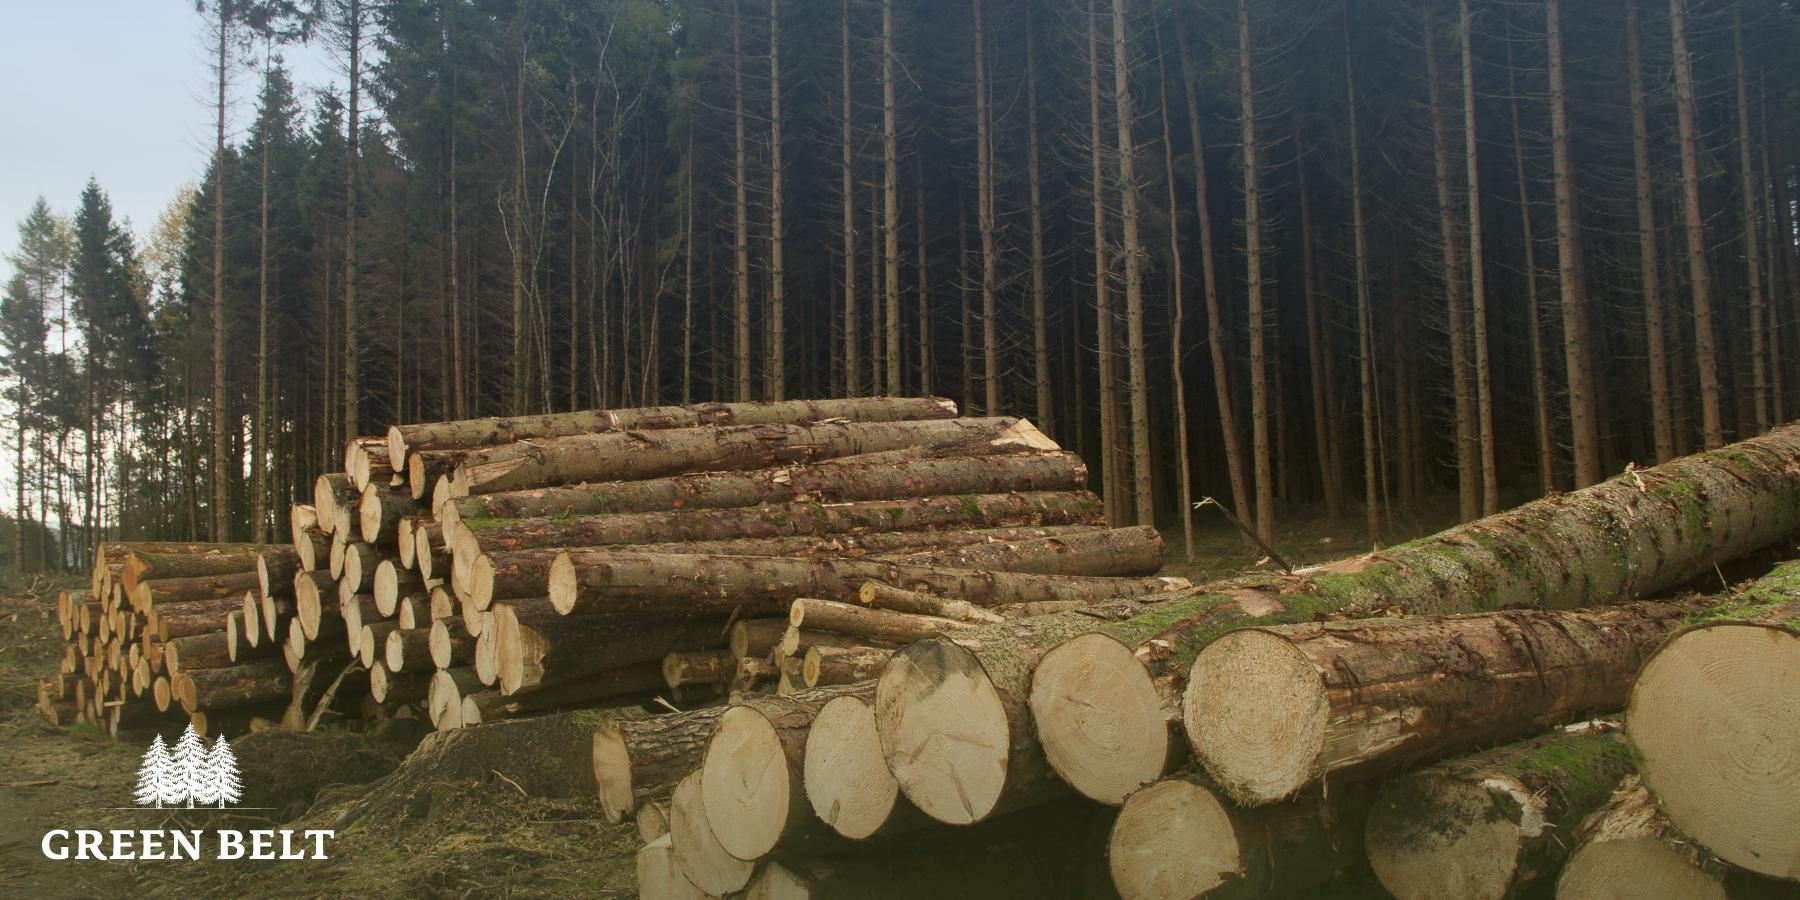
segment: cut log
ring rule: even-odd
[[[433,725],[441,730],[450,730],[461,727],[460,713],[462,695],[482,690],[483,686],[473,669],[464,664],[453,668],[440,668],[433,673],[428,691],[426,707],[429,719]]]
[[[260,584],[252,562],[251,567],[234,573],[162,579],[148,579],[136,582],[132,607],[141,611],[147,611],[159,605],[228,598],[238,599],[246,590],[260,590]]]
[[[294,581],[295,607],[295,617],[307,640],[319,639],[322,622],[328,619],[337,619],[339,606],[336,582],[326,573],[318,571],[297,572]]]
[[[1328,801],[1315,798],[1277,806],[1246,810],[1226,804],[1202,778],[1190,775],[1167,778],[1135,792],[1127,799],[1111,828],[1107,856],[1114,886],[1122,900],[1155,900],[1173,897],[1312,897],[1341,873],[1357,867],[1362,842],[1359,830],[1369,804],[1366,790],[1333,788]]]
[[[385,617],[396,616],[400,598],[404,595],[425,591],[425,583],[417,572],[401,568],[397,560],[384,558],[376,567],[371,590],[381,615]]]
[[[1645,664],[1630,695],[1626,727],[1638,755],[1642,778],[1661,810],[1682,832],[1727,863],[1773,878],[1800,879],[1800,767],[1776,761],[1800,759],[1800,562],[1788,562],[1670,638]]]
[[[258,596],[287,596],[294,574],[300,570],[298,554],[292,547],[276,547],[263,550],[257,556],[255,568],[258,575]]]
[[[174,675],[190,670],[225,667],[233,664],[232,641],[234,636],[224,631],[219,631],[174,638],[162,644],[165,670]]]
[[[461,713],[464,727],[550,710],[588,706],[598,702],[635,695],[645,695],[663,688],[659,663],[645,663],[585,675],[555,684],[540,685],[512,696],[491,689],[463,695]]]
[[[1511,607],[1578,608],[1656,595],[1712,571],[1714,565],[1788,538],[1800,528],[1800,427],[1787,427],[1735,445],[1621,475],[1599,485],[1541,500],[1376,554],[1282,575],[1268,574],[1217,582],[1170,601],[1135,610],[1121,605],[1122,622],[1096,618],[1094,609],[1044,617],[984,636],[987,643],[1015,642],[1015,654],[1035,645],[1048,651],[1041,662],[1023,660],[1031,676],[1032,710],[1048,756],[1059,774],[1082,794],[1112,804],[1180,761],[1180,699],[1194,656],[1218,635],[1246,625],[1301,622],[1342,611],[1355,615],[1397,610],[1412,614],[1479,612]]]
[[[464,620],[459,615],[436,619],[430,626],[429,646],[430,660],[435,668],[442,669],[464,666],[472,662],[475,638],[463,625]]]
[[[462,519],[451,546],[455,567],[471,567],[476,555],[539,548],[588,547],[824,535],[882,531],[899,532],[1042,525],[1097,524],[1100,520],[1098,497],[1087,491],[1070,491],[946,496],[842,503],[793,503],[745,508],[524,519]],[[1017,545],[1014,551],[965,549],[972,564],[962,567],[1044,571],[1048,574],[1151,574],[1161,566],[1161,543],[1153,531],[1129,530],[1130,538],[1082,545],[1077,553],[1056,542]],[[1029,569],[1008,567],[1007,560]]]
[[[417,552],[419,545],[418,524],[432,521],[423,515],[408,515],[400,520],[394,527],[394,542],[400,566],[405,569],[417,569]]]
[[[385,483],[371,484],[361,490],[357,507],[357,532],[363,542],[395,546],[397,529],[404,517],[420,513],[419,504],[406,489],[388,488]]]
[[[227,575],[255,570],[257,557],[264,548],[251,549],[229,549],[209,550],[198,553],[155,552],[151,551],[134,552],[126,556],[121,567],[121,582],[128,594],[136,592],[139,582],[152,579],[161,580]]]
[[[1136,576],[1153,575],[1163,567],[1164,547],[1160,534],[1151,526],[1096,530],[1061,536],[978,544],[890,556],[894,563],[1056,575],[1108,576]]]
[[[728,650],[676,651],[665,656],[662,662],[662,671],[666,685],[672,690],[688,685],[719,685],[729,682],[736,668],[737,657]]]
[[[179,674],[172,681],[175,694],[183,709],[190,714],[203,709],[215,709],[288,700],[290,695],[289,672],[281,660],[270,658],[219,668],[197,669]]]
[[[744,619],[733,622],[729,638],[729,650],[734,660],[749,657],[766,657],[780,642],[788,627],[786,616],[778,618]]]
[[[645,900],[705,900],[713,896],[697,888],[680,868],[674,853],[672,836],[665,832],[649,840],[637,851],[636,860],[637,885],[639,896]],[[648,805],[646,811],[656,808]]]
[[[896,612],[831,601],[802,598],[794,600],[790,607],[789,620],[790,627],[826,631],[884,642],[902,644],[940,633],[973,628],[974,624],[950,619]]]
[[[1381,787],[1368,818],[1365,838],[1369,862],[1382,886],[1398,900],[1436,900],[1448,897],[1494,900],[1515,897],[1560,870],[1572,847],[1569,838],[1587,817],[1606,804],[1618,782],[1632,772],[1631,751],[1617,727],[1602,725],[1520,743],[1442,763],[1389,780]]]
[[[162,642],[188,636],[223,631],[230,614],[241,611],[241,600],[227,598],[163,604],[153,610],[146,627]]]
[[[858,599],[863,605],[878,609],[935,617],[977,624],[996,624],[1006,620],[999,614],[961,600],[946,599],[923,593],[897,588],[874,581],[867,581],[859,588]]]
[[[298,518],[292,519],[290,525],[290,540],[300,567],[304,570],[316,569],[327,560],[330,550],[330,536],[320,529],[316,515],[309,515],[305,524]],[[295,505],[295,509],[303,508],[310,511],[312,507]]]
[[[669,798],[680,779],[699,768],[708,738],[725,707],[714,706],[683,713],[603,721],[595,728],[592,739],[592,761],[601,807],[608,822],[622,823],[641,803]]]
[[[1727,900],[1728,894],[1723,869],[1692,843],[1661,814],[1645,788],[1634,777],[1625,779],[1609,803],[1570,836],[1576,844],[1557,882],[1556,895],[1560,900],[1634,900],[1646,897],[1686,898],[1690,900]]]
[[[739,471],[954,441],[996,437],[1018,420],[1004,418],[893,422],[823,422],[818,424],[711,427],[575,435],[499,445],[465,452],[450,477],[451,496],[433,497],[434,510],[453,497],[583,482],[646,479],[694,471]]]
[[[1481,615],[1312,623],[1239,630],[1219,638],[1197,657],[1184,701],[1184,727],[1199,761],[1224,792],[1241,805],[1279,802],[1325,777],[1337,786],[1455,752],[1539,733],[1549,727],[1622,708],[1639,667],[1662,637],[1705,604],[1690,601],[1630,604],[1593,611],[1521,611]]]
[[[874,647],[854,648],[834,648],[807,646],[801,657],[801,686],[805,688],[850,684],[876,678],[893,654],[894,649]]]
[[[376,547],[367,543],[356,541],[346,545],[344,555],[343,570],[339,578],[340,585],[350,585],[347,589],[355,593],[372,592],[374,576],[380,564],[388,558]]]
[[[719,718],[704,753],[701,768],[702,795],[708,821],[720,845],[735,858],[752,861],[825,830],[805,798],[803,770],[806,742],[814,718],[822,705],[837,696],[872,697],[872,683],[797,693],[786,697],[744,694]]]
[[[361,496],[346,473],[327,473],[319,476],[314,482],[313,501],[318,527],[324,535],[335,536],[342,530],[347,533],[355,528],[356,519],[344,515],[345,510],[356,510]]]
[[[702,557],[579,549],[555,552],[548,568],[549,593],[559,610],[572,611],[578,608],[658,615],[699,615],[737,610],[746,615],[763,615],[803,596],[856,601],[862,583],[874,580],[987,606],[1052,599],[1103,599],[1121,595],[1177,590],[1188,585],[1180,578],[1095,578],[963,570],[923,566],[901,566],[866,560],[793,559],[749,557]],[[493,570],[521,580],[541,566],[545,551],[521,551],[494,557]],[[484,585],[479,579],[473,586],[478,602]]]
[[[393,478],[397,470],[391,463],[386,439],[374,437],[363,437],[350,442],[346,451],[346,473],[350,476],[352,485],[360,491],[375,485],[386,486]]]
[[[383,703],[409,703],[427,699],[434,673],[429,671],[395,672],[379,663],[370,668],[370,693],[374,700]]]
[[[548,601],[520,601],[497,604],[491,609],[501,691],[509,695],[541,683],[644,663],[660,663],[665,655],[675,649],[720,647],[727,638],[723,619],[640,620],[598,615],[562,616]]]
[[[372,668],[379,665],[384,656],[387,637],[397,630],[397,623],[390,621],[367,622],[360,628],[360,638],[355,654],[365,668]]]
[[[703,796],[703,773],[694,771],[682,778],[673,793],[670,803],[670,834],[678,865],[690,882],[706,893],[723,896],[740,890],[748,883],[754,871],[754,863],[733,856],[720,844],[708,819]]]
[[[385,640],[382,657],[385,666],[391,673],[425,672],[440,667],[435,665],[431,650],[432,628],[397,628],[388,634]]]
[[[286,626],[287,621],[295,615],[295,601],[287,598],[279,599],[273,596],[265,596],[260,599],[259,621],[267,638],[272,641],[277,640]]]
[[[890,829],[892,824],[925,819],[899,797],[898,783],[893,777],[883,756],[870,696],[848,694],[829,699],[815,715],[806,744],[803,771],[805,794],[814,814],[837,835],[852,840],[864,840]]]

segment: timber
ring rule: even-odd
[[[709,735],[726,708],[714,706],[683,713],[602,721],[592,734],[592,763],[603,814],[610,823],[621,823],[642,803],[668,799],[681,779],[699,767]]]
[[[1728,900],[1727,873],[1674,827],[1658,809],[1650,794],[1634,776],[1623,780],[1609,802],[1571,835],[1575,846],[1557,882],[1556,895],[1560,900],[1626,900],[1638,897],[1677,897],[1695,900]]]

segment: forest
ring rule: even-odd
[[[274,540],[318,472],[339,469],[347,440],[400,423],[621,406],[860,395],[944,395],[968,414],[1018,414],[1088,461],[1111,523],[1192,527],[1191,503],[1214,496],[1265,537],[1285,515],[1354,517],[1378,546],[1397,514],[1451,502],[1462,520],[1767,430],[1800,406],[1800,152],[1800,10],[1782,0],[1265,0],[305,0],[207,0],[198,6],[212,72],[211,162],[142,235],[129,232],[93,181],[65,214],[46,199],[22,214],[0,311],[11,562],[27,571],[84,567],[100,539]],[[343,92],[297,88],[282,57],[301,41],[327,47],[344,74]]]

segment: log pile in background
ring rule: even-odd
[[[1084,832],[1096,804],[1120,807],[1096,840],[1078,847],[1124,897],[1305,895],[1340,873],[1373,871],[1395,896],[1511,897],[1557,883],[1569,897],[1631,882],[1630,865],[1662,866],[1661,883],[1737,887],[1759,874],[1792,879],[1794,769],[1751,760],[1800,757],[1794,722],[1800,562],[1780,567],[1742,595],[1669,594],[1722,563],[1768,549],[1784,554],[1800,530],[1800,428],[1789,428],[1495,516],[1381,553],[1287,574],[1249,575],[1162,595],[1117,591],[1016,618],[979,603],[957,608],[928,585],[872,583],[853,606],[834,596],[789,600],[790,629],[845,613],[887,659],[853,683],[733,697],[730,706],[603,723],[594,734],[595,783],[608,818],[639,816],[645,896],[809,896],[808,869],[903,868],[930,853],[899,851],[1020,818],[1061,816],[1065,831]],[[670,671],[718,671],[728,656],[673,659]],[[1642,759],[1648,792],[1615,791]],[[1588,721],[1626,707],[1626,726]],[[754,625],[770,641],[780,623]],[[1079,878],[1055,893],[1083,894]]]

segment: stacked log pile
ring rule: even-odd
[[[1034,598],[1026,615],[998,613],[971,590],[973,619],[948,615],[941,583],[870,580],[866,599],[898,604],[882,612],[938,620],[928,627],[861,634],[896,646],[849,683],[734,695],[727,706],[601,723],[591,749],[600,804],[614,822],[635,815],[646,842],[638,862],[644,896],[830,896],[810,871],[898,871],[946,839],[981,845],[985,828],[1024,817],[1061,817],[1065,832],[1087,833],[1094,807],[1118,807],[1096,839],[1080,846],[1124,897],[1305,896],[1344,872],[1372,873],[1395,897],[1512,897],[1537,888],[1577,896],[1630,896],[1634,885],[1695,886],[1722,897],[1760,876],[1800,881],[1793,838],[1800,696],[1800,563],[1783,564],[1745,591],[1698,595],[1686,586],[1730,560],[1791,551],[1800,527],[1800,428],[1791,427],[1461,526],[1398,548],[1291,573],[1247,575],[1160,595],[1122,584],[1109,595]],[[579,576],[575,605],[612,603],[598,557],[568,555]],[[850,609],[870,619],[869,605],[809,596],[788,601],[792,628]],[[1087,885],[1075,877],[1053,894],[1081,895]],[[1044,858],[1011,861],[1023,878]],[[642,603],[633,580],[618,603]],[[697,657],[675,668],[715,671]],[[959,895],[955,882],[930,893]]]

